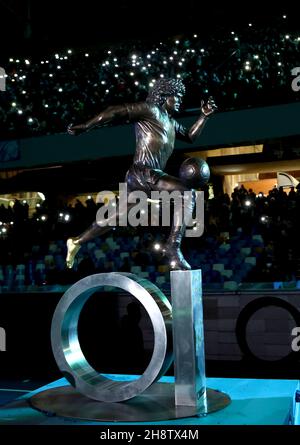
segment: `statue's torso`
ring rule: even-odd
[[[136,150],[134,158],[134,163],[139,163],[151,168],[159,169],[163,170],[174,148],[175,138],[175,122],[173,118],[168,115],[166,111],[156,106],[145,104],[141,105],[141,114],[140,118],[135,120],[136,146]]]

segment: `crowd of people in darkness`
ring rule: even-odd
[[[197,263],[203,252],[209,252],[211,263],[217,262],[218,251],[227,244],[232,244],[238,232],[239,240],[250,239],[253,235],[260,236],[262,241],[255,249],[257,253],[256,264],[243,279],[247,282],[290,281],[300,279],[299,271],[300,261],[299,253],[300,241],[298,226],[300,222],[300,188],[292,188],[287,192],[281,187],[270,190],[267,196],[262,193],[257,194],[240,186],[235,188],[231,196],[221,192],[209,200],[206,192],[205,209],[205,228],[203,236],[196,238],[185,238],[183,245],[185,251],[193,266],[205,266]],[[48,270],[49,274],[43,278],[44,282],[54,284],[74,281],[74,272],[66,269],[64,262],[66,252],[65,243],[67,238],[83,230],[94,220],[98,206],[91,197],[83,204],[78,200],[74,206],[48,199],[40,203],[29,218],[27,202],[15,201],[13,207],[0,205],[0,265],[2,269],[11,264],[14,268],[19,264],[27,264],[31,262],[44,262],[50,246],[56,244],[55,251],[60,260],[60,273],[54,261]],[[104,235],[102,242],[109,236],[116,240],[121,246],[114,254],[118,261],[118,270],[130,271],[132,266],[140,266],[142,271],[152,265],[156,271],[163,262],[162,257],[155,247],[159,242],[162,246],[168,236],[168,228],[125,228],[117,227],[108,235]],[[82,276],[97,272],[110,271],[113,266],[110,248],[101,246],[105,263],[93,263],[90,251],[84,256],[78,265],[77,271]],[[128,247],[135,237],[136,241],[133,251],[126,256],[122,256],[122,246]],[[100,248],[94,245],[94,249]],[[238,244],[244,246],[248,244]]]
[[[188,110],[199,107],[199,98],[213,96],[218,104],[220,111],[285,103],[299,100],[299,94],[292,89],[292,69],[299,65],[300,31],[289,26],[288,16],[278,17],[278,23],[269,23],[263,27],[253,23],[241,24],[234,29],[215,29],[205,37],[198,35],[197,30],[189,35],[180,35],[152,43],[138,40],[107,46],[79,49],[66,48],[42,57],[19,57],[14,55],[3,63],[6,75],[6,90],[0,93],[0,139],[27,137],[35,135],[45,135],[65,132],[68,124],[88,119],[109,105],[126,102],[145,100],[149,86],[161,77],[180,77],[186,85],[187,91],[183,109]]]
[[[271,189],[266,197],[262,192],[255,194],[251,189],[246,190],[243,186],[235,189],[230,198],[227,194],[222,194],[208,202],[209,216],[207,231],[217,235],[224,231],[234,232],[239,227],[246,236],[255,233],[262,235],[264,243],[255,268],[246,276],[248,281],[291,281],[300,278],[300,259],[299,255],[300,237],[298,229],[300,221],[300,188],[292,188],[287,192],[281,187]]]

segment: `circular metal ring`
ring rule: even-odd
[[[51,331],[51,340],[53,353],[59,368],[67,379],[79,392],[92,399],[105,402],[117,402],[130,399],[141,393],[155,381],[162,376],[172,362],[172,333],[171,316],[172,312],[170,303],[163,293],[156,286],[146,279],[140,278],[133,274],[112,272],[91,275],[77,282],[66,291],[57,306],[53,317]],[[111,380],[92,368],[86,359],[81,349],[78,336],[78,322],[82,308],[91,295],[104,286],[119,288],[130,293],[143,305],[151,320],[154,333],[154,345],[152,357],[148,366],[142,375],[136,380],[128,382]]]

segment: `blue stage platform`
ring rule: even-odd
[[[75,419],[65,418],[54,416],[50,417],[30,407],[28,403],[28,399],[39,392],[58,387],[68,385],[67,381],[63,378],[27,394],[8,404],[1,407],[0,412],[0,425],[7,425],[132,425],[136,424],[147,425],[253,425],[299,425],[300,421],[299,410],[296,394],[300,387],[298,380],[243,379],[231,378],[207,378],[207,387],[227,393],[232,398],[232,403],[224,409],[210,414],[204,417],[192,417],[153,423],[154,422],[102,422],[82,421]],[[106,375],[110,378],[122,380],[133,380],[135,376],[125,376]],[[174,377],[162,377],[159,382],[174,383]]]

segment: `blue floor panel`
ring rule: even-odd
[[[153,423],[149,422],[137,423],[143,425],[259,425],[276,425],[299,424],[299,414],[298,403],[295,405],[295,394],[300,385],[298,380],[243,379],[233,378],[207,378],[207,387],[227,393],[232,398],[232,403],[224,409],[210,414],[205,417],[194,417]],[[23,401],[37,393],[44,390],[68,384],[66,380],[63,378],[23,395],[16,401],[0,407],[0,424],[43,425],[116,425],[116,422],[100,422],[82,421],[57,417],[49,417],[33,409]],[[133,380],[135,376],[124,376],[107,375],[107,377],[118,380]],[[174,377],[162,377],[160,382],[174,382]],[[135,424],[133,423],[119,422],[118,425]],[[23,405],[19,406],[21,401]]]

